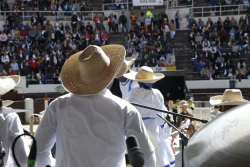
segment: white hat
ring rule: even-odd
[[[247,100],[243,99],[241,91],[238,89],[226,89],[224,92],[223,96],[219,95],[221,96],[215,96],[210,99],[210,104],[213,105],[239,105],[250,102]]]
[[[126,57],[120,70],[117,75],[117,77],[119,77],[126,73],[130,68],[133,64],[136,59],[131,57]]]
[[[121,45],[109,45],[100,47],[95,45],[91,45],[84,50],[77,53],[71,56],[65,63],[62,69],[61,74],[61,79],[62,83],[66,90],[74,94],[81,95],[91,95],[96,94],[100,92],[105,89],[116,76],[120,69],[124,61],[125,53],[125,48]]]
[[[123,75],[124,77],[128,79],[137,81],[143,83],[154,83],[158,81],[159,80],[160,80],[165,77],[165,75],[161,73],[153,73],[153,72],[152,68],[146,66],[142,66],[138,72],[132,73],[127,73]]]
[[[20,80],[20,76],[16,75],[12,75],[10,76],[1,76],[0,79],[0,95],[3,95],[8,92],[12,89],[18,84]]]

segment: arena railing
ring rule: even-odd
[[[71,18],[72,16],[73,15],[67,16],[65,16],[65,12],[67,14],[74,14],[72,13],[76,12],[76,14],[80,13],[84,14],[84,18],[87,19],[85,18],[90,18],[92,21],[96,14],[104,13],[103,12],[105,11],[56,11],[54,12],[58,14],[56,15],[43,15],[46,13],[53,13],[53,11],[0,11],[5,14],[3,15],[5,20],[7,20],[9,13],[21,13],[22,20],[24,21],[26,17],[27,18],[31,18],[32,14],[32,13],[36,13],[36,15],[41,12],[44,17],[53,17],[58,19],[61,18]],[[29,13],[30,15],[27,14]]]
[[[204,14],[209,14],[210,12],[210,16],[212,16],[214,15],[211,15],[215,13],[216,15],[213,16],[222,16],[228,15],[228,12],[237,12],[238,16],[239,14],[240,16],[241,12],[247,11],[246,4],[237,4],[235,5],[228,5],[212,6],[206,6],[196,7],[192,7],[193,10],[197,9],[201,9],[201,11],[199,12],[194,12],[194,14],[201,14],[201,17],[204,17]],[[212,9],[216,8],[216,11],[210,11],[211,7]],[[237,8],[236,10],[232,10],[229,8]],[[205,10],[205,9],[209,9],[210,10]],[[229,9],[229,10],[227,9],[228,7]]]

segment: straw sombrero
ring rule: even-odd
[[[14,103],[13,101],[7,100],[6,101],[2,101],[2,106],[5,106],[6,107]]]
[[[128,79],[137,81],[143,83],[154,83],[158,81],[159,80],[160,80],[165,77],[165,75],[161,73],[153,73],[153,72],[152,68],[146,66],[142,66],[138,72],[132,73],[128,73],[123,75],[124,77]]]
[[[118,71],[117,77],[119,77],[126,73],[130,68],[136,59],[131,57],[126,57],[119,72]]]
[[[12,75],[10,76],[1,76],[0,79],[0,95],[3,95],[8,92],[12,89],[18,84],[20,80],[20,76],[16,75]]]
[[[74,94],[79,95],[91,95],[96,94],[100,92],[106,88],[117,74],[119,71],[124,61],[125,53],[125,48],[121,45],[110,45],[99,47],[95,45],[91,45],[84,50],[77,53],[71,56],[65,63],[62,69],[61,74],[61,79],[62,83],[66,90]]]
[[[210,104],[213,105],[239,105],[249,102],[248,100],[243,99],[241,91],[238,89],[226,89],[222,97],[220,94],[219,96],[215,96],[210,99]]]

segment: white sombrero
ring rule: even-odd
[[[240,105],[246,103],[247,103],[250,101],[243,99],[241,91],[238,89],[226,89],[222,97],[220,94],[219,96],[215,96],[211,98],[210,99],[210,104],[213,105]]]
[[[136,59],[131,57],[126,57],[120,70],[117,75],[117,77],[119,77],[126,73],[130,68],[133,64]]]
[[[0,95],[3,95],[8,92],[12,89],[18,84],[20,80],[20,76],[16,75],[12,75],[10,76],[1,76],[0,79]]]
[[[62,69],[61,74],[61,79],[62,83],[66,90],[74,94],[79,95],[91,95],[96,94],[100,92],[106,88],[116,76],[120,69],[124,61],[125,53],[125,48],[121,45],[110,45],[99,47],[94,45],[90,45],[84,50],[77,53],[71,56],[65,63]]]
[[[152,68],[146,66],[142,66],[138,72],[132,73],[128,73],[123,75],[124,77],[128,79],[137,81],[143,83],[154,83],[160,80],[165,77],[165,75],[161,73],[153,73],[153,72]]]

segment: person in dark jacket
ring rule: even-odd
[[[127,18],[124,13],[123,11],[122,14],[119,19],[119,24],[121,24],[122,28],[122,32],[124,32],[124,26],[125,28],[128,33],[128,29],[126,23],[127,25]]]
[[[74,12],[72,17],[71,20],[72,31],[73,31],[77,28],[77,24],[78,20],[77,19],[76,12]]]
[[[173,102],[171,99],[168,103],[167,109],[170,113],[171,112],[177,113],[177,109],[175,108],[173,108]],[[170,116],[173,118],[174,122],[175,126],[176,124],[176,120],[177,116]]]
[[[42,24],[40,25],[43,26],[44,18],[41,13],[40,11],[39,14],[37,18],[37,23],[38,23]]]

